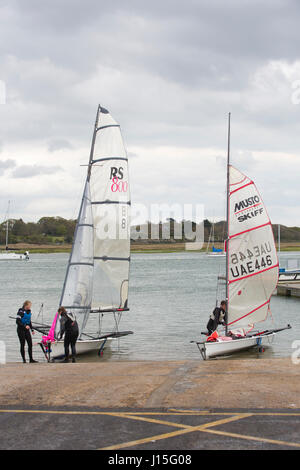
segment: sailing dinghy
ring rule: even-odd
[[[215,245],[214,226],[215,225],[213,221],[211,228],[209,238],[207,244],[206,250],[206,254],[211,257],[216,257],[214,256],[221,257],[225,256],[225,252],[221,249],[214,246]],[[212,248],[210,252],[209,250],[210,242],[212,244]]]
[[[215,332],[203,342],[196,342],[203,359],[230,354],[256,346],[263,346],[272,342],[276,333],[286,329],[291,328],[289,324],[286,328],[263,330],[254,330],[254,325],[267,319],[270,309],[270,300],[273,292],[277,286],[279,274],[279,265],[271,222],[261,197],[254,182],[248,177],[230,164],[230,115],[229,113],[228,132],[227,180],[227,215],[226,219],[227,229],[226,254],[226,301],[227,305],[225,323],[225,334],[220,336]]]
[[[10,201],[8,201],[8,207],[6,215],[6,232],[5,247],[5,251],[0,252],[0,261],[15,260],[29,260],[29,252],[27,251],[26,250],[24,254],[12,252],[8,245],[9,225],[9,215]]]
[[[128,291],[130,256],[130,194],[128,172],[128,160],[119,125],[112,117],[108,111],[99,105],[96,118],[85,185],[75,231],[73,243],[59,305],[64,307],[69,312],[76,316],[79,328],[79,335],[76,345],[77,355],[94,350],[101,351],[112,339],[131,334],[131,331],[119,331],[118,326],[123,312],[128,310]],[[50,350],[53,358],[64,356],[64,343],[59,339],[60,325],[60,317],[56,314],[51,327],[33,323],[34,328],[44,334],[43,340],[40,344],[47,358],[50,359]],[[102,318],[105,314],[112,314],[114,318],[114,331],[103,334]]]

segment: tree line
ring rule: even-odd
[[[8,223],[8,240],[9,244],[23,243],[36,244],[72,244],[76,224],[76,220],[59,217],[43,217],[37,222],[25,222],[21,219],[10,219]],[[212,228],[212,224],[208,219],[204,219],[204,241],[207,241],[223,243],[226,231],[225,226],[225,222],[221,221],[214,224],[214,240],[211,240]],[[300,242],[300,227],[287,227],[281,224],[280,229],[280,237],[282,242]],[[182,236],[178,239],[178,229],[175,236],[174,227],[175,223],[174,219],[167,219],[170,226],[170,239],[175,242],[183,242],[188,240],[185,240],[183,225],[182,221]],[[7,221],[4,221],[0,226],[0,244],[5,245]],[[159,241],[165,241],[162,236],[164,223],[160,222],[158,225]],[[154,225],[147,221],[148,229],[148,238],[145,242],[151,242],[151,230]],[[278,226],[273,224],[273,230],[275,241],[278,241]],[[194,231],[197,225],[192,221],[192,230]],[[136,242],[143,242],[143,240],[136,240]]]
[[[57,244],[72,243],[76,224],[76,220],[68,220],[61,217],[43,217],[37,222],[25,222],[21,219],[10,219],[8,223],[8,243],[11,244],[19,243],[46,244]],[[1,224],[0,235],[0,244],[5,244],[7,223],[6,221]]]

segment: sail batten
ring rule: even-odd
[[[100,130],[112,127],[120,127],[120,125],[118,124],[109,124],[107,125],[101,126],[96,129],[97,132]]]
[[[125,157],[104,157],[99,159],[93,160],[92,160],[91,164],[92,164],[103,161],[114,160],[120,160],[127,161],[129,160]]]
[[[110,200],[107,200],[103,201],[94,201],[93,200],[92,205],[101,204],[124,204],[131,205],[131,201],[123,202],[125,201],[116,201]]]

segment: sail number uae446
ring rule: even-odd
[[[243,252],[239,251],[231,254],[230,257],[231,264],[234,265],[230,269],[232,277],[236,278],[263,270],[273,265],[272,256],[268,253],[271,253],[271,244],[269,242],[259,245],[253,246],[252,250],[248,249]]]

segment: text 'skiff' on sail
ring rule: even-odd
[[[229,170],[229,205],[228,238],[227,246],[228,252],[228,310],[227,323],[229,328],[245,327],[249,329],[249,325],[265,320],[268,314],[270,298],[277,285],[279,270],[279,266],[271,223],[262,199],[253,181],[230,165]]]

